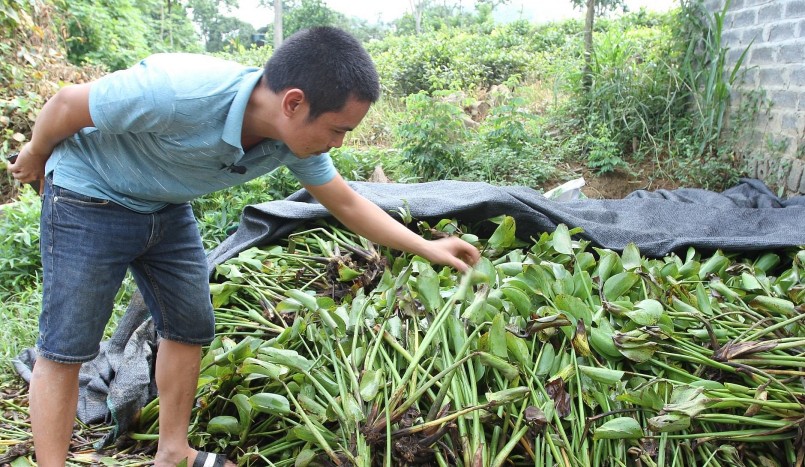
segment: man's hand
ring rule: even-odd
[[[430,241],[427,252],[423,252],[422,256],[434,263],[450,266],[461,272],[465,272],[480,259],[480,253],[476,247],[457,237],[452,236]]]
[[[92,120],[89,109],[89,94],[91,87],[91,83],[65,86],[48,100],[39,113],[30,140],[21,150],[15,162],[10,164],[8,169],[15,179],[23,183],[34,183],[38,180],[44,180],[45,166],[47,161],[57,144],[76,133],[83,128],[95,126]]]
[[[45,164],[49,155],[38,156],[32,152],[30,142],[22,148],[19,154],[8,159],[8,170],[16,180],[22,183],[30,184],[41,193],[41,189],[42,185],[39,181],[44,180],[45,168]]]

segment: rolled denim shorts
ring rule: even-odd
[[[116,295],[129,268],[151,314],[158,333],[162,338],[188,344],[207,344],[212,340],[214,332],[214,317],[210,296],[206,257],[190,204],[170,205],[157,212],[149,214],[138,213],[108,200],[88,197],[54,185],[48,177],[46,181],[41,218],[40,246],[43,266],[43,300],[37,344],[38,356],[61,363],[79,363],[91,360],[99,353],[99,345],[112,312]]]

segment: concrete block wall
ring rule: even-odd
[[[761,105],[763,111],[751,125],[751,135],[742,146],[740,157],[749,176],[761,179],[774,188],[788,195],[805,194],[805,0],[731,0],[725,16],[722,43],[729,48],[726,67],[730,71],[745,49],[749,47],[743,65],[747,71],[742,82],[736,83],[733,91],[730,111],[734,114],[752,91],[761,92],[767,105]],[[726,0],[705,0],[704,4],[711,13],[721,12]]]

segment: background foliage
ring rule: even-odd
[[[482,2],[472,11],[450,3],[418,2],[419,26],[410,14],[390,24],[369,25],[329,9],[321,0],[285,1],[285,34],[320,23],[344,26],[363,39],[379,70],[384,94],[342,150],[333,151],[338,168],[350,179],[365,180],[379,164],[393,181],[425,181],[448,178],[540,187],[578,177],[580,173],[635,173],[649,162],[657,173],[673,173],[680,184],[719,189],[732,184],[739,173],[731,160],[742,128],[759,111],[760,99],[753,99],[757,106],[735,113],[735,122],[723,121],[731,83],[741,75],[739,67],[724,78],[720,72],[726,50],[718,40],[723,13],[708,15],[697,1],[682,1],[679,8],[663,15],[640,11],[615,18],[602,16],[595,22],[593,52],[587,73],[589,85],[584,84],[584,24],[575,20],[543,24],[520,21],[497,25],[490,16],[497,2]],[[272,53],[272,47],[252,44],[254,28],[230,16],[235,0],[156,0],[130,1],[0,0],[3,41],[0,45],[0,154],[16,150],[27,140],[38,109],[62,85],[85,81],[131,64],[150,53],[165,51],[205,51],[252,66],[262,66]],[[242,205],[284,197],[300,187],[287,172],[281,171],[261,179],[199,199],[194,205],[207,246],[211,248],[236,227]],[[2,185],[5,197],[16,198],[16,189],[6,174]],[[728,122],[732,131],[718,139]],[[622,6],[611,1],[604,10]]]

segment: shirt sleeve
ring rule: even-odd
[[[322,185],[332,180],[337,173],[331,158],[329,154],[326,153],[321,155],[304,158],[299,158],[292,156],[287,160],[286,165],[302,185]]]
[[[98,130],[114,134],[129,132],[138,133],[158,132],[168,128],[174,117],[174,92],[169,79],[166,74],[151,64],[145,59],[133,67],[106,75],[93,83],[90,92],[89,100],[90,114]]]

